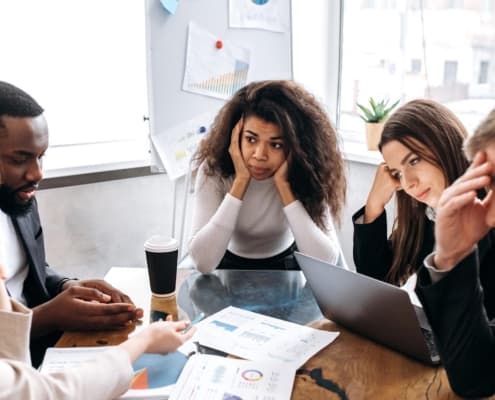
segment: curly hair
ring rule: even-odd
[[[0,128],[4,127],[2,119],[3,116],[19,117],[36,117],[40,115],[44,112],[43,108],[28,94],[12,84],[0,80]]]
[[[284,142],[290,154],[288,178],[292,190],[297,199],[301,201],[313,221],[321,228],[326,228],[325,214],[328,207],[336,222],[340,222],[340,215],[345,201],[346,183],[343,158],[340,151],[337,134],[324,110],[313,95],[294,82],[285,80],[269,80],[250,83],[236,92],[230,101],[225,104],[216,116],[207,139],[201,146],[195,157],[199,163],[205,162],[205,173],[210,176],[218,175],[224,178],[232,177],[235,173],[234,165],[228,151],[232,130],[241,117],[255,116],[267,122],[276,124],[283,131]]]
[[[430,163],[436,166],[443,172],[447,186],[454,182],[467,168],[469,163],[462,150],[464,141],[468,135],[466,129],[457,117],[446,107],[432,100],[418,99],[407,103],[395,111],[385,124],[379,145],[380,152],[388,142],[397,141]],[[418,201],[403,191],[397,191],[396,196],[396,217],[390,239],[392,246],[393,254],[392,265],[387,276],[388,281],[395,284],[403,284],[409,276],[413,274],[422,260],[418,259],[423,242],[425,225],[425,213],[426,205]]]

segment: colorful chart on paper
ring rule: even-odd
[[[201,28],[196,24],[190,21],[185,71],[182,89],[186,91],[227,100],[239,89],[247,84],[249,68],[249,60],[250,54],[249,50],[236,45],[230,42],[222,41],[222,45],[220,49],[216,47],[216,43],[220,39],[211,33]]]

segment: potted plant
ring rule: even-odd
[[[369,107],[356,103],[362,113],[360,116],[366,123],[366,134],[368,149],[371,150],[377,150],[384,124],[386,119],[391,111],[396,107],[400,100],[398,100],[389,106],[389,99],[376,102],[371,96],[368,101],[369,103]]]

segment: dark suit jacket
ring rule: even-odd
[[[495,264],[493,246],[488,252],[479,245],[478,250],[470,255],[458,265],[444,278],[432,285],[427,268],[422,268],[419,273],[416,291],[421,301],[433,331],[438,350],[453,390],[462,397],[483,397],[495,394],[495,326],[489,322],[494,316],[495,306],[494,302]],[[485,251],[483,265],[478,261]],[[489,258],[491,265],[486,264]]]
[[[59,284],[67,278],[58,274],[51,268],[48,265],[45,259],[45,252],[43,234],[36,201],[35,201],[30,211],[24,215],[11,218],[13,223],[26,254],[29,270],[28,275],[24,283],[23,293],[26,298],[28,307],[32,308],[45,302],[56,296],[59,292]],[[60,335],[59,331],[52,334],[31,340],[31,353],[33,365],[38,366],[41,361],[45,351],[48,346],[53,346]]]

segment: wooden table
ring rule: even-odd
[[[351,333],[327,320],[319,320],[310,325],[319,329],[342,332],[336,341],[311,358],[298,372],[295,381],[292,400],[345,399],[454,399],[458,398],[451,390],[444,370],[440,367],[429,367],[355,334]],[[113,268],[105,278],[112,284],[131,296],[135,304],[143,308],[146,316],[141,323],[121,331],[81,332],[66,332],[57,344],[57,347],[110,345],[119,343],[126,339],[129,333],[149,323],[149,314],[152,300],[145,268]],[[192,273],[187,270],[179,270],[177,287]],[[315,382],[320,380],[320,386]]]

